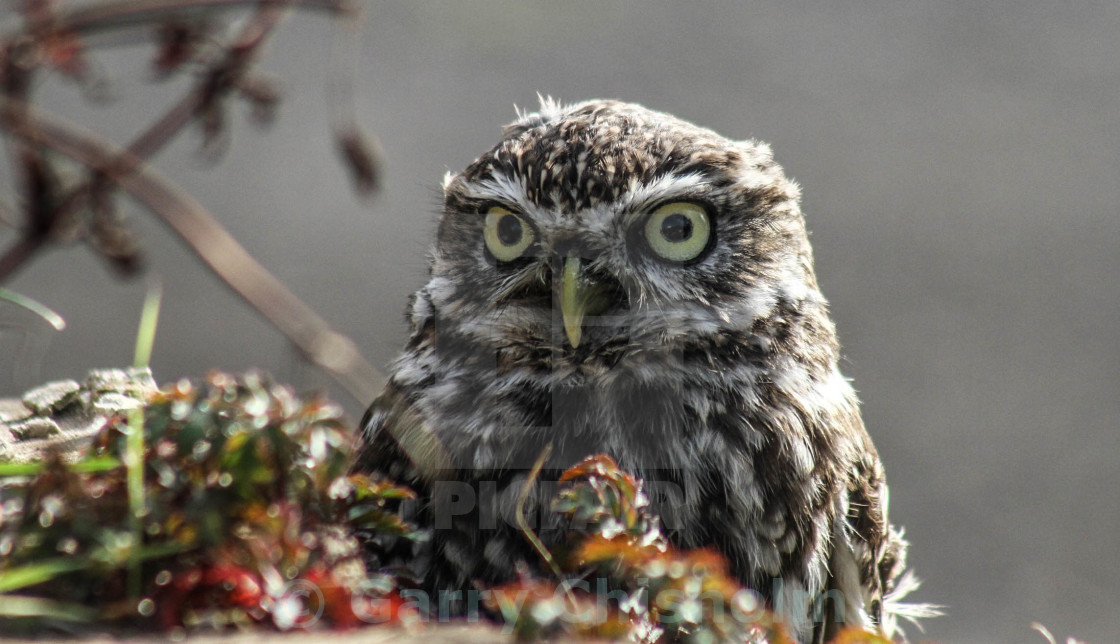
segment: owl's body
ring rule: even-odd
[[[545,100],[539,113],[527,114],[506,128],[500,143],[461,173],[445,179],[445,205],[432,258],[431,279],[411,300],[409,346],[391,367],[390,384],[363,421],[368,441],[363,466],[415,486],[425,500],[414,518],[434,530],[421,574],[429,591],[454,591],[510,579],[519,561],[539,561],[511,520],[526,472],[548,444],[553,447],[542,481],[593,453],[605,453],[648,483],[671,540],[682,548],[712,546],[726,555],[736,576],[785,612],[799,638],[809,640],[835,628],[818,624],[805,597],[826,594],[835,605],[830,618],[870,628],[880,624],[883,598],[901,566],[903,541],[886,523],[886,490],[879,460],[861,420],[854,392],[837,367],[838,347],[825,300],[818,289],[796,184],[786,178],[764,143],[732,141],[667,115],[609,100],[562,107]],[[545,542],[560,538],[555,525],[537,526]]]

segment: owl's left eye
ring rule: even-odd
[[[655,210],[646,221],[644,232],[649,247],[658,255],[664,259],[676,262],[686,262],[696,258],[707,248],[711,234],[711,224],[706,210],[697,204],[689,202],[674,202],[662,206]]]
[[[505,262],[512,261],[521,257],[534,241],[535,237],[533,229],[524,218],[500,206],[493,206],[487,212],[484,225],[484,238],[488,250],[497,260]]]

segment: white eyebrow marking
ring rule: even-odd
[[[619,199],[621,211],[641,211],[652,206],[658,201],[677,196],[683,196],[699,187],[706,187],[708,183],[706,177],[699,173],[691,172],[683,175],[673,174],[664,175],[649,183],[637,185],[628,189]]]
[[[519,211],[525,213],[532,212],[535,208],[526,195],[526,188],[523,177],[517,176],[512,176],[502,173],[495,173],[492,178],[477,182],[466,182],[462,184],[462,191],[467,197],[475,199],[496,199],[517,207]]]

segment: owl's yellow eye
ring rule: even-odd
[[[660,207],[649,216],[644,229],[646,240],[652,250],[659,256],[667,260],[678,262],[685,262],[696,258],[707,248],[711,233],[711,225],[707,212],[699,205],[688,202],[673,202]]]
[[[494,206],[487,211],[484,227],[484,237],[486,245],[491,254],[498,260],[507,262],[520,258],[533,242],[535,238],[533,230],[529,224],[520,216],[500,206]]]

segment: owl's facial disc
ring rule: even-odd
[[[554,342],[567,344],[571,350],[579,349],[586,339],[584,326],[610,326],[619,320],[599,317],[613,308],[629,308],[627,292],[614,277],[592,267],[601,263],[591,258],[602,239],[595,243],[581,242],[582,233],[568,230],[553,240],[547,228],[541,232],[533,218],[499,205],[491,205],[485,211],[482,239],[489,257],[501,270],[521,272],[520,287],[506,291],[501,299],[511,299],[548,302],[561,314],[554,321],[563,326],[563,338],[553,335]],[[706,207],[692,201],[671,201],[654,209],[647,215],[632,224],[625,236],[632,250],[659,262],[677,266],[690,265],[710,249],[714,237],[712,223]],[[531,266],[543,259],[548,267],[543,273],[534,271]]]
[[[605,276],[592,274],[586,254],[567,240],[561,247],[552,249],[553,256],[549,260],[552,285],[540,284],[552,292],[552,296],[545,298],[560,310],[566,338],[571,349],[579,348],[583,337],[583,326],[587,317],[598,316],[617,304],[625,304],[626,298],[618,284]],[[541,257],[537,231],[528,218],[502,206],[494,205],[486,210],[483,229],[483,239],[487,252],[498,265],[515,266],[535,256]],[[518,290],[508,295],[512,297],[524,297],[524,291]]]

